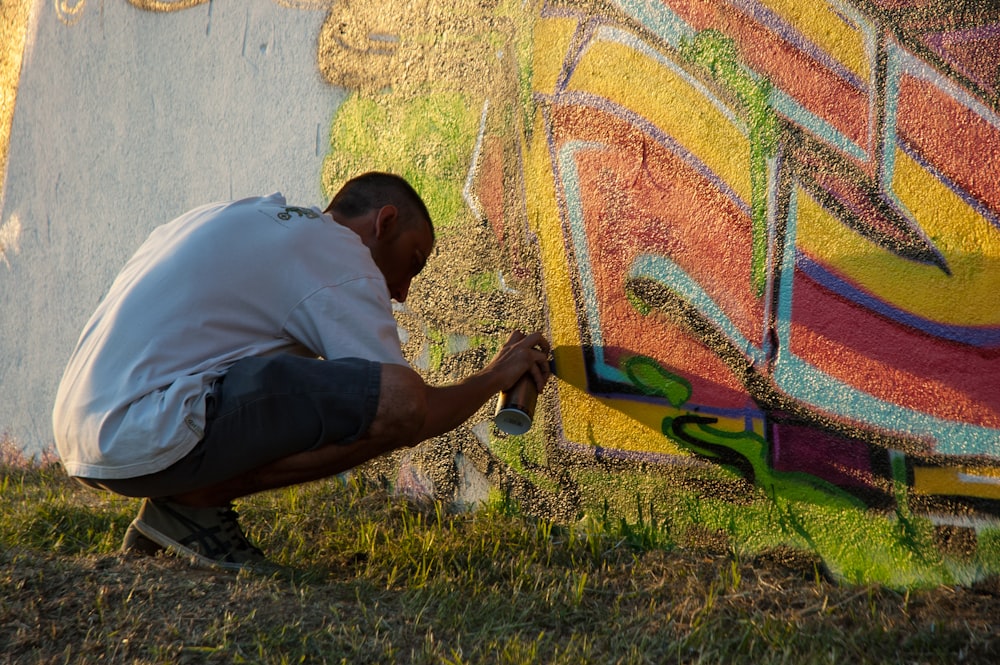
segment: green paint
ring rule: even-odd
[[[648,551],[653,549],[668,550],[673,549],[675,545],[671,532],[671,518],[658,512],[653,501],[646,501],[641,494],[635,494],[635,511],[629,519],[617,512],[612,513],[608,499],[604,499],[603,508],[599,515],[589,514],[584,517],[579,524],[588,540],[596,540],[595,545],[599,546],[595,553],[606,551],[606,543],[600,542],[608,538],[614,540],[615,547],[624,546],[640,551]]]
[[[646,356],[632,356],[622,361],[622,368],[631,382],[645,394],[665,398],[673,407],[678,407],[690,399],[692,388],[689,382],[681,376],[671,373],[654,359]]]
[[[642,298],[635,294],[632,289],[626,289],[626,298],[632,307],[643,316],[646,316],[653,311],[653,307],[647,303]]]
[[[523,435],[502,436],[492,437],[490,443],[490,449],[499,461],[503,462],[507,467],[539,489],[553,493],[558,493],[563,489],[554,479],[546,457],[543,430],[537,425]],[[535,414],[537,419],[540,414]]]
[[[928,519],[916,520],[912,533],[903,536],[894,515],[833,503],[820,504],[765,496],[764,492],[750,492],[741,503],[712,497],[710,492],[690,490],[658,472],[633,472],[586,470],[575,475],[582,492],[586,522],[643,524],[638,506],[656,506],[655,520],[663,542],[685,542],[685,533],[718,534],[731,551],[745,557],[780,546],[816,553],[836,579],[852,584],[882,584],[899,589],[970,583],[1000,571],[1000,530],[982,530],[976,555],[966,562],[939,555],[933,536],[933,527]],[[704,475],[702,483],[711,483],[711,469],[690,472]],[[728,482],[720,477],[720,485]]]
[[[427,330],[427,336],[430,341],[428,352],[428,369],[433,372],[439,371],[443,365],[443,361],[447,353],[447,339],[445,334],[435,330]]]
[[[322,187],[331,196],[344,180],[365,171],[378,170],[396,173],[407,179],[422,196],[438,229],[447,229],[468,214],[462,195],[462,189],[469,166],[479,123],[479,109],[470,109],[468,100],[458,93],[442,92],[411,98],[388,93],[373,100],[354,94],[338,108],[331,129],[330,150],[323,165]]]
[[[707,70],[712,79],[732,95],[743,112],[750,140],[751,211],[752,231],[752,283],[758,296],[763,295],[766,282],[767,248],[768,162],[775,152],[779,133],[778,117],[770,106],[771,82],[765,78],[757,78],[751,71],[740,64],[734,40],[712,28],[697,33],[693,39],[683,39],[680,46],[681,57]]]
[[[662,432],[683,447],[702,456],[712,459],[746,477],[771,496],[789,500],[810,502],[822,505],[834,505],[846,508],[863,508],[863,502],[829,482],[803,472],[782,472],[773,470],[768,462],[769,446],[764,438],[752,431],[732,432],[714,428],[707,422],[692,422],[681,425],[687,438],[678,437],[674,431],[674,418],[668,417],[663,420]]]
[[[467,278],[466,283],[466,288],[472,291],[482,293],[492,293],[499,289],[500,284],[498,274],[494,271],[490,272],[474,273]]]
[[[483,334],[484,335],[474,335],[470,336],[470,347],[481,348],[485,351],[486,356],[491,358],[494,357],[501,347],[504,340],[502,340],[495,336]]]
[[[1000,575],[1000,528],[994,527],[981,530],[977,536],[977,549],[973,563],[976,575],[971,579],[978,579],[988,575]]]

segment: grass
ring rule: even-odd
[[[122,557],[115,550],[139,502],[86,490],[67,478],[51,459],[29,464],[7,458],[0,462],[0,663],[386,663],[916,663],[995,662],[999,651],[1000,584],[993,578],[972,587],[943,586],[906,592],[875,585],[838,585],[827,580],[814,556],[780,546],[752,556],[741,555],[723,540],[677,544],[668,524],[647,514],[630,523],[601,513],[572,526],[522,515],[515,504],[499,496],[474,513],[451,513],[439,502],[406,500],[356,480],[345,483],[333,480],[255,496],[238,505],[249,533],[275,561],[295,568],[287,575],[267,577],[196,570],[175,559]]]

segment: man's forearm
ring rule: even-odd
[[[551,373],[548,360],[550,347],[548,343],[539,332],[528,335],[515,331],[487,366],[458,383],[442,387],[426,386],[426,417],[416,443],[441,435],[461,425],[467,420],[495,394],[513,385],[516,381],[527,373],[532,375],[539,390],[542,390]]]
[[[441,435],[461,425],[492,397],[504,387],[499,377],[494,372],[484,371],[471,375],[459,383],[445,386],[427,386],[427,415],[418,441],[422,441]]]

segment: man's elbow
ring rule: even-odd
[[[386,430],[384,434],[397,441],[399,447],[410,447],[423,441],[428,411],[428,388],[421,376],[408,366],[385,364],[382,367],[380,396],[378,411],[374,425]]]

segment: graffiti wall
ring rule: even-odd
[[[449,381],[486,362],[512,327],[544,329],[553,342],[556,379],[542,396],[534,428],[522,437],[499,434],[485,409],[460,430],[372,465],[367,471],[402,490],[467,504],[498,492],[517,500],[523,510],[567,521],[612,519],[663,531],[681,545],[721,544],[740,553],[790,546],[816,552],[834,578],[905,585],[969,582],[1000,571],[1000,9],[995,3],[894,0],[397,0],[381,3],[275,0],[273,26],[305,14],[318,17],[299,36],[311,45],[305,62],[320,85],[341,95],[327,107],[314,177],[324,198],[352,173],[375,168],[401,172],[423,193],[438,227],[439,247],[397,314],[407,357],[430,381]],[[198,12],[216,28],[225,1],[118,2],[149,25]],[[84,13],[74,30],[95,30],[84,3],[38,3],[38,12]],[[258,32],[253,15],[225,18]],[[15,116],[10,163],[17,161]]]

